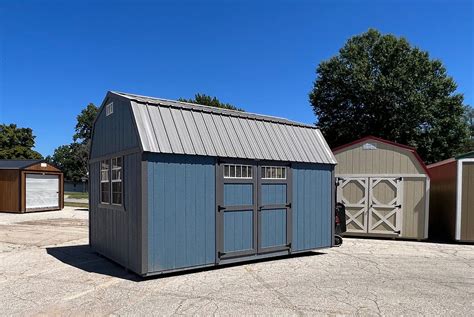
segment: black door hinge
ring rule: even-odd
[[[286,204],[286,206],[287,208],[291,208],[292,204],[293,203],[290,203]]]
[[[225,255],[227,253],[223,252],[220,252],[219,250],[218,255],[219,258]]]
[[[226,209],[227,208],[220,205],[219,204],[217,210],[218,208],[218,212],[222,212],[221,211]]]

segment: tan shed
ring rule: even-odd
[[[38,211],[60,210],[64,207],[63,190],[63,173],[55,167],[41,160],[0,160],[0,212],[15,212],[20,213]]]
[[[444,161],[429,165],[428,168],[432,176],[431,203],[430,232],[430,237],[437,239],[450,239],[465,242],[474,242],[474,151]]]
[[[388,237],[420,240],[428,238],[429,202],[430,179],[428,170],[414,148],[375,137],[369,136],[333,149],[334,154],[338,162],[335,170],[337,182],[337,201],[343,203],[346,208],[347,235]]]

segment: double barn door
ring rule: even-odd
[[[291,246],[291,197],[290,190],[291,172],[289,166],[264,164],[259,165],[244,163],[240,164],[223,162],[219,164],[217,176],[218,180],[217,202],[217,250],[219,260],[244,256],[248,256],[289,250]]]
[[[402,204],[403,182],[402,177],[368,177],[338,176],[337,198],[338,202],[342,202],[346,208],[346,218],[347,232],[352,233],[361,233],[397,235],[401,235],[402,219],[402,212],[403,208]]]

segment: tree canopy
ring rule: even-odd
[[[73,137],[74,142],[79,141],[82,143],[87,143],[90,141],[92,132],[93,124],[96,117],[99,109],[93,103],[89,103],[81,112],[77,117],[77,122],[75,128],[75,133]]]
[[[15,124],[0,124],[0,159],[43,159],[42,155],[33,149],[35,145],[35,137],[31,128],[20,128]]]
[[[462,151],[469,139],[469,130],[464,115],[463,95],[456,92],[457,85],[447,72],[441,61],[430,58],[428,53],[410,45],[406,39],[383,34],[371,28],[368,32],[350,38],[340,50],[338,55],[320,63],[316,70],[317,76],[309,98],[317,119],[316,124],[323,132],[330,146],[338,146],[367,135],[372,135],[415,147],[424,160],[429,163],[448,158]]]
[[[214,107],[228,109],[233,110],[244,111],[244,110],[233,105],[228,103],[223,103],[219,101],[216,97],[212,97],[205,94],[201,94],[197,93],[196,95],[195,93],[194,99],[178,98],[179,101],[192,103]]]
[[[98,108],[93,103],[89,103],[81,112],[77,117],[77,121],[73,138],[74,142],[70,144],[60,146],[56,148],[53,155],[46,157],[48,161],[62,170],[64,174],[65,179],[79,182],[83,177],[87,177],[88,167],[89,149],[93,124],[98,112]]]

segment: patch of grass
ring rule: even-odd
[[[82,203],[68,202],[64,202],[65,207],[66,206],[73,207],[88,208],[90,206],[86,203]]]
[[[88,193],[74,192],[65,192],[64,195],[70,197],[68,198],[79,199],[88,199]]]

